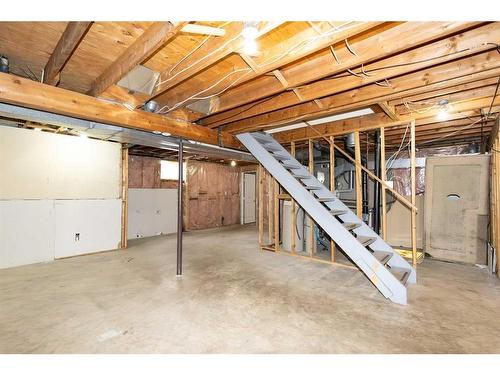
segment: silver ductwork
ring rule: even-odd
[[[149,132],[80,119],[68,116],[41,111],[8,104],[0,103],[0,115],[8,118],[34,122],[63,127],[84,133],[91,137],[108,141],[113,141],[125,144],[142,145],[167,150],[178,150],[178,138],[161,134],[156,134]],[[228,159],[240,161],[257,162],[250,153],[217,146],[195,141],[184,140],[184,151],[209,157]],[[6,123],[7,127],[14,125]]]

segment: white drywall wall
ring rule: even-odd
[[[120,144],[64,135],[0,126],[0,170],[1,174],[0,185],[0,199],[89,199],[120,198],[121,170],[121,148]]]
[[[39,262],[49,261],[54,259],[54,236],[55,232],[54,209],[53,201],[33,200],[19,200],[15,201],[0,201],[0,268],[4,268]]]
[[[128,238],[131,239],[141,237],[148,237],[163,234],[175,233],[177,226],[177,189],[129,189],[128,196]]]
[[[0,126],[0,268],[9,267],[52,260],[58,258],[119,248],[121,223],[121,145],[114,143],[56,134]],[[75,242],[75,233],[80,233],[80,240]]]
[[[113,200],[63,200],[55,201],[55,258],[59,258],[102,251],[116,249],[120,246],[121,236],[121,199],[115,199]]]

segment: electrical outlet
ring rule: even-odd
[[[79,241],[80,239],[80,233],[75,233],[75,242]]]

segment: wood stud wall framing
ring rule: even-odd
[[[328,143],[330,152],[329,163],[330,190],[334,190],[335,184],[335,152],[339,152],[355,166],[356,214],[361,218],[363,205],[362,196],[362,172],[366,173],[375,183],[381,184],[381,237],[387,241],[387,194],[392,194],[394,198],[407,207],[411,220],[410,232],[411,244],[411,263],[416,268],[418,259],[416,238],[417,214],[418,210],[416,206],[416,157],[415,120],[406,121],[410,131],[410,173],[411,195],[408,199],[387,185],[385,129],[400,126],[405,122],[397,122],[393,124],[381,124],[378,128],[380,132],[381,158],[381,177],[379,178],[361,163],[361,146],[359,130],[354,132],[355,149],[353,158],[335,143],[336,138],[342,138],[345,134],[339,134],[335,136],[323,137]],[[330,242],[331,252],[328,260],[317,257],[315,248],[313,220],[306,214],[305,218],[311,225],[306,235],[309,237],[309,245],[302,255],[296,251],[295,235],[297,204],[288,194],[279,193],[280,186],[273,177],[264,172],[262,183],[259,181],[259,200],[264,199],[263,188],[266,178],[268,185],[268,208],[266,213],[263,208],[263,204],[259,206],[259,239],[263,237],[264,225],[264,216],[267,215],[269,224],[269,244],[261,244],[260,248],[330,264],[356,269],[355,267],[338,262],[336,254],[336,245],[334,241]],[[291,200],[290,249],[281,248],[279,242],[280,220],[279,209],[281,200]],[[309,158],[308,168],[314,175],[314,145],[313,140],[319,137],[307,139],[307,150]],[[293,140],[290,144],[290,152],[295,158],[296,144]],[[499,237],[500,244],[500,229],[493,234]],[[500,198],[500,185],[497,192]],[[258,170],[263,170],[261,165]]]

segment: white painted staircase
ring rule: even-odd
[[[309,215],[349,257],[364,273],[385,297],[399,304],[407,305],[407,285],[416,282],[416,270],[405,260],[330,191],[321,183],[283,147],[268,134],[259,132],[238,134],[237,137],[261,164]]]

